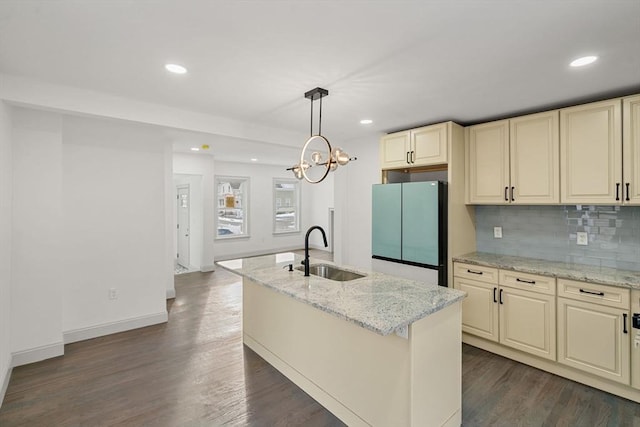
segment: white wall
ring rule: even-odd
[[[364,269],[371,270],[371,186],[376,183],[380,183],[379,148],[377,139],[365,139],[352,141],[345,145],[345,149],[359,160],[351,162],[340,170],[336,171],[335,182],[335,189],[336,245],[334,258],[337,262]]]
[[[215,161],[215,174],[220,176],[250,177],[249,217],[249,231],[250,237],[230,239],[216,239],[214,243],[214,251],[216,259],[228,259],[247,255],[260,254],[274,251],[295,249],[304,247],[304,233],[309,223],[309,204],[304,200],[310,200],[307,187],[301,187],[301,197],[303,205],[301,211],[301,229],[299,233],[273,235],[273,178],[291,178],[290,172],[286,171],[286,167],[255,164],[247,164]]]
[[[11,325],[11,296],[10,292],[11,280],[11,236],[12,218],[11,214],[12,208],[12,174],[11,109],[4,102],[0,101],[0,406],[3,400],[10,374],[11,362],[11,345],[10,341]]]
[[[198,239],[202,242],[200,250],[200,260],[197,261],[192,258],[192,263],[197,262],[202,271],[212,271],[214,268],[214,248],[215,228],[213,222],[215,215],[214,161],[213,156],[205,154],[192,154],[174,153],[173,158],[173,174],[199,176],[201,184],[201,193],[200,197],[192,194],[192,206],[195,210],[193,203],[200,204],[201,208],[200,214],[203,219],[202,229],[199,237],[194,235],[195,232],[191,234],[193,239]],[[176,235],[173,232],[173,241],[175,246]],[[174,212],[174,219],[173,226],[175,230],[176,221]],[[175,260],[175,250],[173,256]]]
[[[310,226],[315,225],[319,225],[326,231],[328,241],[330,237],[329,208],[334,208],[334,185],[335,175],[343,172],[339,167],[337,171],[330,173],[322,182],[315,184],[311,184],[303,180],[301,182],[304,194],[303,202],[307,207],[307,218],[306,222],[307,226],[303,230],[306,234],[306,229]],[[330,247],[325,249],[321,233],[314,231],[310,236],[310,246],[324,250],[330,250]]]
[[[154,131],[131,124],[104,120],[65,116],[63,130],[63,166],[62,171],[64,218],[61,224],[65,230],[62,251],[65,255],[62,315],[63,328],[67,342],[111,332],[122,322],[138,326],[166,321],[166,283],[173,278],[167,266],[166,237],[165,196],[165,174],[170,174],[165,165],[165,142]],[[117,290],[117,299],[108,299],[111,287]]]
[[[189,185],[189,268],[196,270],[200,270],[202,265],[202,253],[204,242],[203,238],[204,234],[203,202],[202,175],[174,174],[173,179],[173,190],[175,194],[177,186]],[[174,195],[172,207],[175,219],[177,213],[177,200]],[[174,242],[177,240],[177,233],[179,232],[174,225],[172,228],[175,235],[171,237]],[[177,244],[174,244],[173,259],[177,261],[175,258],[177,251]]]
[[[62,260],[61,241],[63,234],[60,227],[62,214],[62,154],[61,115],[51,113],[14,108],[12,138],[13,146],[13,209],[11,319],[12,330],[11,339],[14,365],[27,363],[62,354],[63,348],[61,305],[61,264]]]

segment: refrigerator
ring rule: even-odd
[[[372,185],[372,258],[438,270],[438,285],[447,286],[447,183],[442,181],[414,182]]]

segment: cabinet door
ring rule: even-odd
[[[556,317],[555,296],[517,289],[500,287],[499,295],[500,343],[507,346],[551,360],[556,360]]]
[[[624,198],[623,203],[631,205],[640,205],[640,95],[624,99],[623,108],[623,134],[624,138],[623,147],[624,152],[623,155],[624,165],[623,169],[624,175],[623,183],[624,187]]]
[[[380,160],[382,169],[389,169],[403,167],[407,167],[410,163],[410,131],[404,131],[387,135],[381,138],[380,145]]]
[[[590,303],[562,298],[558,298],[558,362],[624,384],[630,384],[630,342],[629,333],[623,332],[629,329],[629,312],[614,308]]]
[[[561,153],[560,161],[561,167],[561,203],[598,203],[617,204],[622,202],[622,181],[621,99],[616,99],[568,108],[560,110],[560,119],[561,137],[560,141]]]
[[[447,141],[448,134],[447,129],[447,123],[437,124],[439,125],[428,126],[411,131],[411,156],[412,166],[419,166],[445,164],[447,163],[447,150],[448,146]]]
[[[467,142],[468,168],[468,187],[469,203],[476,204],[503,204],[508,203],[509,171],[509,120],[504,120],[471,126],[469,130],[469,138]]]
[[[401,218],[402,189],[401,184],[380,184],[372,186],[372,255],[377,256],[394,259],[401,259],[401,233],[402,229]]]
[[[517,204],[546,204],[559,203],[560,199],[559,164],[559,112],[557,110],[520,117],[510,120],[510,184],[512,193],[511,202]]]
[[[462,331],[471,334],[493,341],[498,341],[498,311],[497,296],[498,288],[497,284],[491,284],[463,278],[454,277],[454,288],[461,290],[467,293],[467,297],[462,301]]]
[[[630,328],[632,349],[631,360],[631,384],[633,388],[640,389],[640,346],[636,347],[635,342],[636,340],[640,341],[640,329]],[[640,290],[633,290],[631,293],[631,313],[640,313]]]

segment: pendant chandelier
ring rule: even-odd
[[[335,171],[339,165],[344,166],[351,160],[356,160],[356,158],[350,158],[348,154],[340,148],[332,148],[328,139],[321,134],[322,112],[322,98],[328,95],[328,90],[318,87],[305,93],[304,97],[311,100],[311,110],[310,137],[305,143],[302,150],[299,163],[288,169],[292,171],[297,179],[304,179],[310,183],[318,183],[324,180],[330,171]],[[319,99],[319,114],[318,133],[314,135],[313,130],[313,102]]]

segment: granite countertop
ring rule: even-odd
[[[293,298],[379,334],[384,335],[402,331],[406,326],[463,299],[467,294],[457,290],[395,277],[380,273],[360,270],[339,266],[343,269],[366,275],[366,277],[344,282],[335,281],[315,276],[305,277],[303,271],[296,270],[289,272],[286,268],[289,263],[299,267],[304,257],[293,253],[277,254],[217,262],[219,266]],[[337,264],[312,258],[309,263]]]
[[[453,261],[462,262],[470,264],[493,267],[501,269],[580,281],[634,289],[640,289],[640,271],[621,270],[612,268],[552,261],[537,259],[477,252],[453,257]]]

